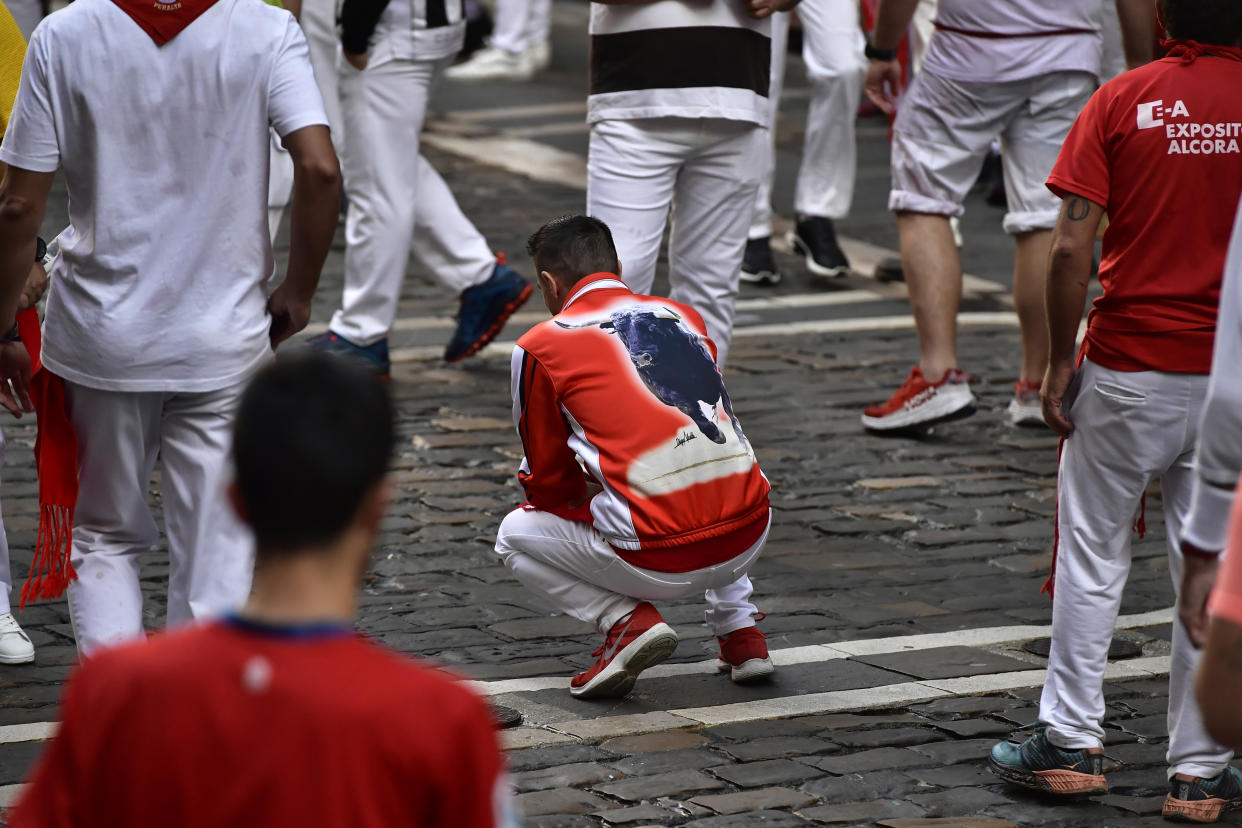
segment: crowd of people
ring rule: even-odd
[[[769,486],[725,387],[738,283],[779,283],[772,252],[773,139],[791,12],[798,13],[812,92],[789,243],[812,274],[831,279],[851,272],[833,223],[848,214],[854,185],[854,120],[862,96],[893,118],[891,199],[918,342],[918,361],[893,397],[862,412],[867,431],[912,433],[975,413],[970,375],[958,365],[955,323],[963,282],[956,219],[987,155],[1000,146],[1021,342],[1010,422],[1049,426],[1061,436],[1049,664],[1036,728],[1025,741],[997,743],[987,761],[1003,781],[1065,797],[1105,792],[1103,674],[1149,484],[1160,482],[1178,615],[1171,644],[1167,817],[1208,823],[1242,804],[1242,775],[1229,764],[1242,733],[1233,690],[1242,686],[1242,561],[1224,551],[1242,541],[1242,505],[1228,518],[1242,467],[1242,214],[1242,9],[1235,0],[862,0],[597,1],[591,4],[588,184],[583,212],[540,225],[527,244],[534,285],[491,248],[418,147],[429,99],[442,75],[466,82],[528,78],[548,65],[549,0],[499,0],[492,39],[456,66],[473,5],[438,0],[78,0],[26,32],[0,13],[0,330],[0,405],[38,416],[39,533],[22,602],[66,594],[82,666],[66,686],[60,732],[37,763],[12,826],[295,824],[514,826],[517,819],[488,708],[463,685],[354,634],[358,592],[387,506],[394,425],[388,341],[411,254],[461,301],[445,361],[465,360],[493,340],[537,288],[551,317],[520,336],[512,356],[512,415],[525,455],[517,475],[526,500],[499,525],[494,550],[515,578],[554,609],[593,625],[603,642],[567,689],[577,699],[620,698],[679,644],[655,603],[702,594],[722,673],[742,685],[774,674],[750,577],[771,529]],[[146,640],[138,560],[160,537],[147,496],[157,459],[169,565],[167,633]],[[274,353],[304,327],[343,210],[346,240],[343,296],[326,332]],[[0,530],[0,664],[31,663],[36,652],[10,609],[8,551]],[[69,190],[69,224],[50,245],[37,237],[58,172]],[[275,285],[272,240],[288,207],[289,256]],[[664,233],[668,233],[669,293],[651,296]],[[1100,295],[1080,330],[1101,229]],[[630,416],[615,417],[617,384],[629,390]]]

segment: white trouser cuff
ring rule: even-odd
[[[961,216],[964,211],[962,205],[954,202],[933,198],[913,192],[894,189],[890,194],[888,209],[893,212],[908,212],[955,217]]]
[[[1058,217],[1058,211],[1053,210],[1049,211],[1019,212],[1006,213],[1003,222],[1004,232],[1010,235],[1018,235],[1035,231],[1048,230],[1054,227]]]

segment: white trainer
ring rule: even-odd
[[[0,613],[0,664],[18,664],[29,663],[34,660],[34,648],[28,636],[21,628],[10,611],[9,613]]]
[[[449,67],[445,72],[445,77],[451,80],[462,81],[480,81],[499,80],[522,81],[531,79],[540,68],[539,64],[538,43],[519,53],[514,54],[491,46],[481,49],[465,62]],[[546,47],[543,56],[547,56]]]
[[[1040,393],[1040,384],[1032,381],[1019,381],[1015,386],[1015,392],[1008,405],[1007,410],[1010,425],[1017,426],[1042,427],[1046,425],[1043,414]]]

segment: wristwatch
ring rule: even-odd
[[[896,59],[898,54],[898,49],[876,49],[870,43],[866,43],[864,51],[865,57],[870,60],[891,61]]]
[[[47,243],[41,237],[37,237],[36,251],[34,261],[41,264],[47,253]]]

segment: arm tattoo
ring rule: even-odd
[[[1089,215],[1091,211],[1091,205],[1090,201],[1081,197],[1075,196],[1070,198],[1066,206],[1066,215],[1068,219],[1075,222],[1079,222],[1085,220]]]

